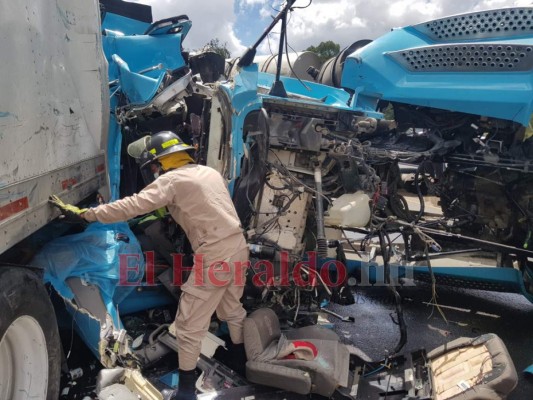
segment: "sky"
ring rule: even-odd
[[[394,27],[401,27],[451,15],[474,11],[493,9],[515,6],[533,6],[533,0],[311,0],[297,0],[294,7],[309,7],[294,10],[291,14],[288,26],[288,42],[295,51],[301,51],[312,45],[317,45],[322,41],[331,40],[340,44],[341,49],[358,40],[365,39],[374,39],[384,34]],[[199,49],[213,38],[217,38],[226,45],[234,57],[240,55],[246,47],[252,45],[259,36],[270,23],[283,2],[282,0],[132,0],[137,2],[151,5],[154,21],[186,13],[194,24],[184,43],[184,47],[189,50]],[[276,49],[278,26],[259,49],[259,54],[268,54]]]

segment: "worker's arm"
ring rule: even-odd
[[[98,221],[104,223],[110,223],[126,221],[139,215],[148,213],[165,206],[173,201],[173,193],[170,179],[163,175],[147,186],[139,193],[116,201],[108,204],[101,205],[95,208],[91,208],[82,214],[83,218],[90,222]]]

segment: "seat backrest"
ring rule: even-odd
[[[281,334],[278,317],[272,309],[263,308],[255,311],[244,320],[244,342],[246,353],[248,360],[256,360],[257,358],[268,346],[272,342],[279,339]]]
[[[517,373],[511,358],[502,340],[494,334],[486,334],[476,338],[459,338],[428,353],[428,358],[431,363],[431,373],[433,378],[437,400],[459,399],[464,400],[487,399],[504,399],[515,388],[518,382]]]

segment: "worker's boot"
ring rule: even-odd
[[[227,365],[229,367],[236,372],[242,376],[246,378],[246,368],[245,368],[247,360],[244,344],[233,344],[228,347],[229,359]]]
[[[198,376],[196,370],[189,371],[185,371],[179,370],[179,380],[178,389],[172,393],[168,399],[171,400],[197,400],[196,391],[196,383]]]

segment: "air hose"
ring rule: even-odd
[[[314,175],[316,190],[316,213],[317,235],[316,241],[317,243],[317,254],[320,259],[326,258],[328,251],[328,245],[327,240],[325,235],[324,218],[323,200],[322,179],[322,172],[321,168],[320,163],[316,162],[314,170]]]

